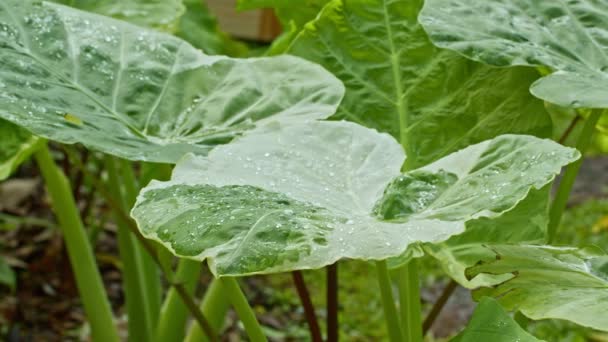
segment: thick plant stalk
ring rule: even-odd
[[[417,260],[413,258],[408,264],[398,269],[398,279],[400,298],[401,321],[405,338],[409,342],[422,342],[422,336],[421,309],[419,278]]]
[[[92,340],[99,342],[119,342],[117,330],[114,324],[112,312],[107,297],[93,254],[92,249],[82,223],[77,206],[74,200],[71,188],[67,179],[54,162],[48,148],[45,143],[34,155],[39,166],[51,199],[53,208],[60,224],[76,280],[76,282],[91,329]]]
[[[304,309],[304,311],[309,328],[312,342],[323,342],[321,331],[317,319],[314,307],[310,298],[309,292],[307,288],[301,271],[292,271],[291,274],[299,297]]]
[[[116,201],[114,200],[112,195],[106,190],[99,180],[93,177],[79,161],[71,156],[72,163],[82,170],[87,178],[92,182],[105,199],[108,204],[123,221],[127,223],[127,226],[160,268],[164,272],[162,265],[156,254],[155,246],[140,233],[135,223]],[[214,328],[212,329],[205,316],[199,309],[191,295],[184,289],[183,284],[172,284],[179,294],[197,323],[204,331],[210,341],[218,341]],[[163,273],[165,277],[171,284],[172,280],[172,275]]]
[[[200,307],[201,312],[207,317],[212,328],[216,331],[220,332],[230,305],[225,291],[221,281],[213,279],[209,285],[201,304]],[[193,324],[190,328],[188,334],[184,340],[186,342],[208,342],[209,340],[203,333],[199,325]]]
[[[245,328],[245,330],[251,342],[265,342],[267,340],[257,320],[257,319],[244,294],[240,288],[237,280],[232,277],[224,277],[219,279],[223,286],[233,306]]]
[[[131,233],[124,219],[114,212],[118,228],[117,236],[119,247],[119,252],[123,266],[122,272],[128,319],[129,341],[151,341],[152,335],[154,325],[150,308],[150,304],[147,299],[145,285],[146,278],[141,263],[137,255],[138,243],[136,239]],[[122,210],[126,210],[127,200],[122,187],[116,160],[110,156],[105,156],[105,168],[108,174],[108,184],[113,196],[114,201],[120,205]]]
[[[182,341],[184,338],[188,316],[187,308],[181,299],[178,292],[175,288],[171,288],[168,293],[162,307],[159,321],[154,338],[154,340],[159,342],[170,341]],[[175,282],[183,284],[187,292],[191,295],[193,295],[199,278],[201,273],[201,262],[185,259],[181,259],[178,264],[177,271],[174,278]]]
[[[391,342],[400,342],[404,341],[399,321],[399,318],[395,304],[394,298],[392,292],[391,279],[388,270],[387,262],[385,260],[376,262],[378,277],[385,318],[388,327],[389,337]]]
[[[398,282],[401,317],[401,323],[403,328],[404,340],[410,342],[417,342],[422,341],[422,329],[420,303],[420,291],[418,275],[418,268],[416,260],[412,259],[408,264],[401,266],[398,270]],[[404,150],[407,151],[408,142],[409,114],[402,101],[398,101],[398,109],[400,125],[400,142]],[[398,63],[393,60],[393,74],[396,86],[396,93],[398,97],[402,95],[401,82],[401,74],[398,68]],[[402,168],[402,172],[411,170],[413,166],[411,162],[414,158],[407,158]],[[391,45],[391,49],[394,51],[395,47]],[[398,58],[396,54],[391,58]]]
[[[157,324],[161,306],[162,290],[160,280],[159,270],[156,266],[151,256],[147,254],[137,239],[133,235],[132,239],[134,243],[134,254],[138,263],[138,267],[140,268],[143,282],[142,290],[147,304],[147,314],[153,327]],[[129,211],[135,203],[139,190],[138,182],[135,177],[131,163],[128,160],[118,159],[119,168],[123,177],[124,201],[124,210]]]
[[[550,218],[547,235],[547,241],[550,245],[554,241],[560,224],[563,211],[566,207],[569,196],[583,161],[583,156],[581,158],[567,167],[559,186],[550,210]],[[592,140],[593,133],[596,125],[602,113],[602,109],[593,109],[590,115],[585,122],[585,124],[576,144],[576,148],[582,153],[586,151]]]

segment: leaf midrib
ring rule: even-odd
[[[396,48],[387,6],[387,1],[383,0],[383,10],[384,22],[387,32],[390,54],[390,60],[395,91],[395,102],[400,124],[400,142],[404,149],[407,149],[408,141],[408,137],[406,133],[409,117],[404,103],[405,99],[402,96],[403,92],[404,94],[401,76],[401,67],[398,54]],[[407,165],[410,165],[407,160],[412,158],[406,159],[404,168],[407,169]]]

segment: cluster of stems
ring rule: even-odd
[[[71,160],[105,198],[113,212],[118,226],[117,235],[121,259],[123,263],[123,279],[128,317],[129,341],[161,341],[174,340],[197,341],[219,341],[218,332],[222,326],[229,304],[233,306],[242,321],[251,341],[266,341],[263,332],[236,279],[229,277],[212,280],[199,307],[194,298],[202,266],[200,262],[181,259],[174,273],[171,268],[172,258],[162,246],[156,246],[142,236],[127,212],[134,203],[139,188],[131,163],[107,156],[104,161],[107,178],[107,185],[94,178],[70,151],[66,150]],[[52,205],[62,231],[85,311],[91,327],[91,338],[96,341],[119,341],[119,336],[104,286],[95,260],[92,246],[85,229],[68,179],[54,161],[48,147],[45,143],[36,153],[35,157],[45,181]],[[171,286],[163,301],[161,282],[161,273]],[[191,326],[186,335],[186,325],[190,314],[196,323]],[[166,178],[166,172],[152,175],[158,178]],[[166,170],[162,166],[154,165],[159,171]]]

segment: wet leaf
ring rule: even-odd
[[[453,50],[472,59],[496,66],[527,65],[532,66],[547,66],[555,72],[533,83],[530,91],[540,98],[559,105],[573,107],[604,108],[608,107],[608,34],[608,2],[593,0],[547,1],[525,0],[493,0],[481,2],[473,0],[427,0],[419,19],[436,45]]]
[[[237,275],[319,268],[343,258],[370,260],[379,260],[400,255],[414,242],[439,242],[463,231],[467,222],[482,217],[496,217],[519,203],[531,189],[540,189],[552,180],[562,167],[579,157],[578,152],[549,141],[527,136],[506,135],[469,147],[422,168],[400,175],[400,170],[404,157],[401,146],[390,136],[347,122],[313,122],[294,125],[273,124],[249,133],[228,145],[218,147],[206,157],[188,156],[178,164],[170,182],[153,182],[141,192],[132,213],[145,237],[159,241],[179,256],[200,260],[207,259],[215,275]]]
[[[216,145],[227,142],[264,120],[297,120],[324,118],[334,113],[343,93],[343,87],[337,79],[320,67],[295,57],[283,56],[274,58],[240,59],[207,56],[180,39],[119,21],[55,4],[13,0],[0,2],[0,117],[23,127],[37,135],[64,143],[81,143],[88,147],[128,159],[174,163],[186,152],[205,154]]]

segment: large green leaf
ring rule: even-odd
[[[526,245],[488,245],[477,251],[478,257],[477,264],[466,271],[469,278],[482,277],[486,278],[486,286],[495,285],[481,288],[474,292],[474,297],[492,296],[497,298],[502,305],[511,310],[519,310],[533,320],[552,318],[569,320],[578,324],[601,330],[608,331],[608,316],[606,312],[606,303],[608,303],[608,255],[594,248],[581,249]]]
[[[240,59],[207,56],[180,39],[104,17],[49,3],[34,3],[17,0],[8,0],[0,3],[0,91],[0,117],[26,128],[35,134],[64,143],[80,142],[88,147],[129,159],[162,162],[174,162],[186,152],[205,153],[216,144],[228,141],[261,120],[308,119],[323,118],[333,114],[343,94],[343,87],[338,80],[319,66],[293,57],[283,56],[274,58]]]
[[[208,259],[212,270],[216,275],[263,273],[322,267],[342,258],[377,260],[400,255],[414,242],[438,242],[463,231],[467,221],[482,217],[495,217],[510,209],[523,199],[531,189],[541,188],[553,179],[562,166],[578,158],[578,152],[549,141],[527,136],[506,135],[467,148],[420,169],[400,175],[400,170],[404,157],[402,147],[391,137],[349,122],[313,122],[305,124],[288,125],[275,123],[250,133],[230,144],[216,148],[206,157],[189,156],[178,164],[170,182],[153,182],[141,192],[132,213],[145,237],[159,241],[179,256],[200,260]]]
[[[551,134],[551,121],[541,102],[529,94],[528,88],[538,76],[532,68],[498,69],[470,61],[452,52],[433,47],[416,19],[423,1],[367,0],[340,1],[334,0],[324,8],[318,18],[304,28],[287,52],[324,65],[346,84],[347,92],[336,116],[391,134],[402,142],[408,155],[408,169],[421,166],[466,146],[507,133],[521,133],[547,137]]]
[[[53,2],[60,3],[83,10],[100,14],[133,23],[137,25],[171,31],[175,29],[181,16],[185,13],[185,8],[181,0],[54,0]]]
[[[577,107],[608,108],[608,2],[599,0],[557,0],[549,1],[527,0],[488,0],[481,3],[476,0],[427,0],[419,20],[431,36],[432,41],[439,46],[452,49],[472,59],[497,66],[520,65],[547,66],[556,72],[533,83],[531,90],[533,94],[550,102],[565,106]]]
[[[454,342],[479,342],[483,341],[502,342],[535,342],[540,341],[520,327],[493,298],[483,297],[477,306],[466,328],[454,338],[449,341]]]
[[[18,166],[34,152],[39,147],[39,139],[33,136],[27,131],[4,120],[0,119],[0,180],[6,179],[12,172]]]

